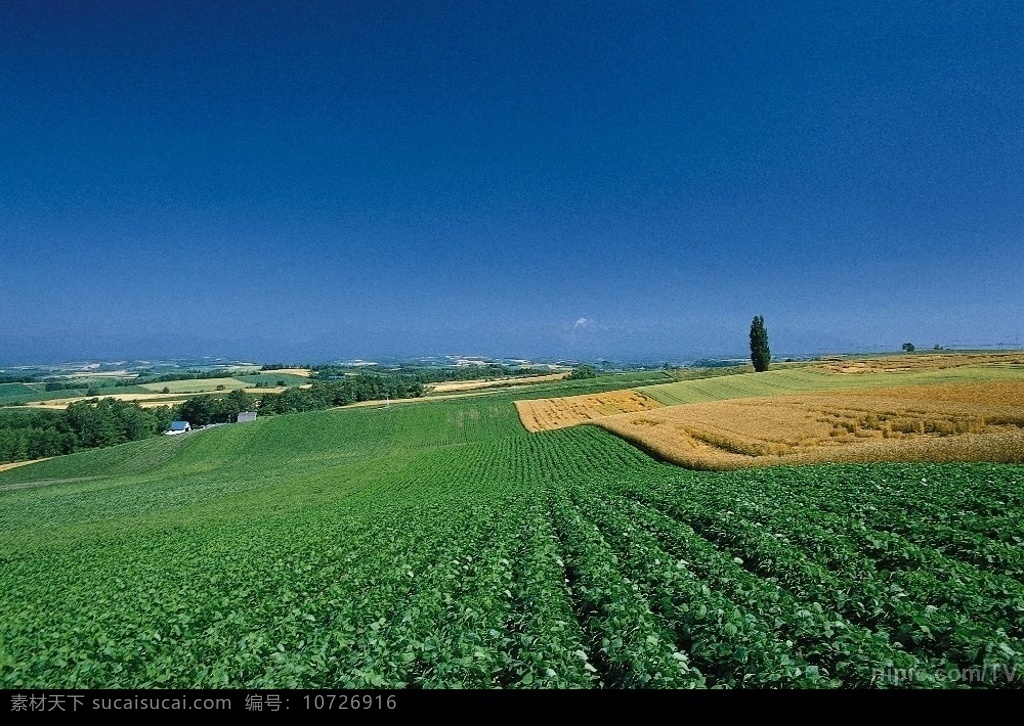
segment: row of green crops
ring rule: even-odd
[[[1024,649],[1024,467],[977,464],[832,466],[719,473],[689,472],[660,464],[601,429],[586,427],[529,435],[521,429],[509,394],[273,417],[250,424],[84,452],[0,473],[0,688],[51,687],[388,687],[613,687],[1021,687]]]

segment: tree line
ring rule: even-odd
[[[425,391],[423,383],[410,376],[383,374],[362,374],[337,380],[315,380],[310,388],[290,388],[279,394],[263,397],[258,410],[262,414],[279,414],[324,409],[366,401],[420,397]]]
[[[82,401],[71,404],[64,411],[0,411],[0,463],[41,458],[71,453],[84,449],[109,446],[145,438],[161,433],[168,428],[174,412],[168,407],[144,409],[136,404],[108,398],[97,401]]]

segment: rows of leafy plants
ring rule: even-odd
[[[847,479],[847,489],[838,492],[834,482],[842,479],[842,471],[825,468],[806,470],[780,470],[772,476],[738,477],[695,477],[684,483],[627,487],[629,496],[688,526],[755,576],[778,583],[793,595],[858,626],[885,635],[892,647],[913,655],[919,662],[893,666],[920,674],[974,671],[1013,673],[1024,654],[1019,628],[1024,612],[1020,582],[1005,574],[994,573],[947,555],[933,547],[919,545],[893,532],[869,527],[849,505],[859,500],[860,481]],[[815,491],[814,477],[826,479],[829,484]],[[929,678],[921,675],[913,685],[923,685]],[[908,472],[915,477],[925,469],[919,467]],[[1012,685],[1012,678],[1003,678],[1002,685]]]
[[[50,687],[553,688],[648,688],[946,687],[968,685],[1020,687],[1024,613],[1018,551],[1023,508],[1020,466],[853,466],[722,473],[688,472],[656,463],[632,446],[592,426],[528,436],[509,401],[496,397],[280,417],[180,440],[143,442],[0,476],[0,606],[0,688]],[[994,676],[977,682],[953,681],[942,674],[973,669]]]

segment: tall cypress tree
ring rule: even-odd
[[[760,372],[768,370],[771,359],[771,355],[769,347],[767,331],[764,325],[764,320],[762,316],[755,316],[752,322],[750,332],[750,340],[751,358],[755,371]]]

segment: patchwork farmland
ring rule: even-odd
[[[1021,688],[1024,647],[1024,466],[986,462],[836,464],[714,472],[689,470],[658,462],[623,439],[591,424],[529,434],[512,399],[553,399],[559,391],[594,396],[610,384],[600,378],[382,408],[349,408],[273,417],[192,437],[159,438],[79,453],[0,472],[0,687],[605,688]],[[938,386],[931,402],[963,407],[964,388]],[[872,408],[875,392],[844,395],[842,406]],[[624,416],[658,416],[689,408],[666,406]],[[763,385],[728,376],[731,387]]]

